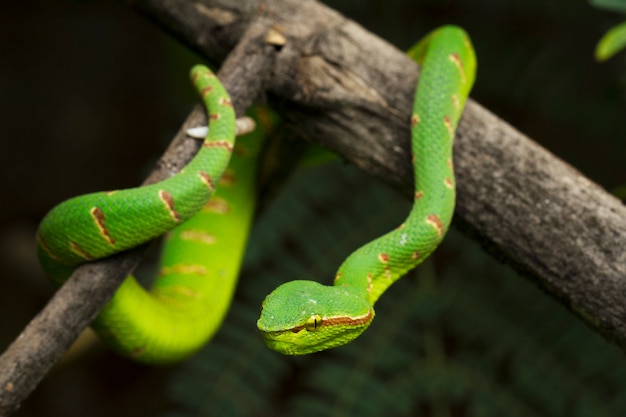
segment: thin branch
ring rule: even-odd
[[[79,267],[44,308],[0,357],[0,417],[14,412],[50,369],[96,316],[124,279],[142,259],[146,251],[144,246],[134,250]],[[225,61],[218,75],[229,92],[237,113],[241,115],[265,89],[265,74],[269,74],[274,61],[275,49],[265,43],[264,38],[268,28],[262,19],[257,19],[250,27],[239,45]],[[199,148],[199,141],[187,138],[184,132],[190,127],[206,124],[206,115],[202,106],[197,106],[189,116],[153,172],[144,184],[157,182],[175,173],[189,161]]]

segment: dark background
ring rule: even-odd
[[[187,80],[188,67],[201,60],[120,1],[5,2],[0,8],[0,118],[1,138],[0,273],[0,349],[9,344],[51,295],[52,289],[40,271],[35,258],[33,236],[38,220],[56,203],[68,197],[92,191],[132,186],[140,183],[197,100]],[[593,61],[594,46],[604,32],[624,18],[618,14],[592,8],[587,2],[567,0],[513,0],[345,1],[326,2],[404,51],[429,30],[444,23],[460,24],[469,32],[477,50],[479,69],[473,98],[610,191],[626,183],[626,54],[622,54],[602,65]],[[165,395],[175,370],[138,367],[97,348],[70,360],[53,372],[25,404],[19,416],[76,415],[145,415],[176,401],[176,393]],[[415,406],[409,415],[436,415],[435,408]],[[446,415],[478,415],[465,406],[456,406]],[[535,415],[566,415],[546,409]],[[324,214],[317,213],[313,220],[325,222]],[[479,253],[472,259],[488,262]],[[582,381],[578,389],[583,391],[588,381]],[[272,398],[290,397],[283,392]]]

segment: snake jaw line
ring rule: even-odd
[[[326,325],[332,326],[337,325],[342,325],[359,326],[369,324],[373,320],[374,316],[374,310],[370,308],[367,313],[361,316],[352,317],[350,316],[344,316],[332,317],[324,319],[325,326]]]

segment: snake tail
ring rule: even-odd
[[[265,298],[257,325],[268,347],[284,354],[293,355],[307,354],[343,345],[355,339],[369,326],[375,316],[374,304],[390,285],[425,260],[435,249],[446,234],[454,212],[455,186],[452,157],[452,147],[456,128],[475,78],[476,60],[469,36],[457,26],[445,26],[432,32],[409,51],[409,56],[419,63],[421,67],[410,124],[411,128],[411,155],[415,179],[414,202],[407,219],[395,229],[359,248],[348,257],[339,268],[332,286],[326,286],[313,281],[297,280],[282,284]]]

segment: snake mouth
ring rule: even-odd
[[[328,349],[329,347],[325,339],[321,339],[317,341],[311,341],[310,338],[293,336],[295,335],[290,331],[284,332],[262,332],[263,339],[267,347],[281,354],[292,356],[303,355],[322,351]],[[305,329],[302,329],[301,332],[309,332]]]
[[[263,332],[262,335],[265,343],[268,348],[284,355],[302,355],[308,353],[312,353],[318,350],[312,350],[310,345],[307,350],[303,351],[302,347],[297,343],[292,342],[288,340],[280,340],[283,338],[280,337],[283,332]]]
[[[369,309],[367,313],[362,316],[352,317],[346,316],[323,318],[320,326],[314,330],[307,329],[306,324],[283,330],[273,330],[269,331],[261,330],[262,336],[267,347],[280,353],[286,355],[301,355],[318,352],[327,349],[341,346],[350,342],[360,335],[369,325],[374,317],[374,313],[373,309]]]

